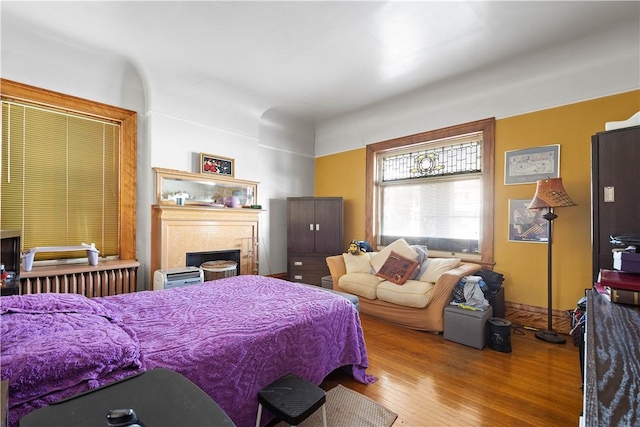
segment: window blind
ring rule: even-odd
[[[117,256],[119,249],[119,170],[120,124],[55,109],[11,101],[2,100],[2,169],[0,223],[2,229],[20,230],[22,236],[21,249],[27,249],[32,247],[78,245],[83,242],[96,244],[102,256]],[[67,252],[38,253],[35,260],[49,260],[79,257],[85,257],[85,252]]]

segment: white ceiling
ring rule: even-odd
[[[311,112],[317,121],[364,109],[387,100],[475,73],[490,73],[506,63],[532,55],[541,59],[540,53],[621,25],[638,24],[640,17],[640,2],[574,2],[472,1],[420,2],[352,1],[334,2],[294,1],[286,2],[206,1],[52,2],[15,2],[1,1],[3,24],[10,20],[44,36],[53,37],[67,43],[105,50],[127,58],[145,78],[158,85],[176,81],[185,87],[203,91],[224,87],[229,98],[255,99],[260,108],[293,106],[303,112]]]

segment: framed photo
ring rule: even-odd
[[[509,151],[505,152],[505,185],[533,183],[541,179],[559,177],[560,153],[560,145],[550,145],[526,149]]]
[[[512,242],[523,242],[546,243],[548,239],[548,221],[542,217],[546,211],[545,209],[526,209],[533,199],[509,199],[509,227],[508,240]]]
[[[232,177],[234,176],[234,159],[219,156],[202,153],[200,153],[200,173],[209,174],[222,175]]]

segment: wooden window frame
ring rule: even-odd
[[[481,260],[464,260],[482,264],[483,268],[492,269],[495,264],[494,259],[494,190],[495,162],[494,158],[495,118],[490,118],[435,130],[366,145],[366,187],[365,210],[365,239],[375,245],[379,238],[374,232],[374,225],[377,220],[375,193],[375,184],[377,177],[377,156],[388,151],[452,137],[464,135],[476,132],[482,132],[483,143],[482,152],[482,225],[480,247]]]
[[[136,198],[137,134],[137,113],[133,111],[32,86],[5,79],[0,79],[0,94],[3,99],[11,99],[82,114],[108,120],[119,122],[121,135],[120,144],[120,203],[119,207],[120,229],[118,240],[119,244],[119,259],[124,260],[132,260],[136,258]]]

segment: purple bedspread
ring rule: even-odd
[[[293,373],[319,385],[326,375],[339,367],[348,366],[356,380],[367,384],[376,380],[365,372],[368,365],[366,349],[358,313],[351,303],[338,295],[319,289],[297,285],[286,281],[260,276],[238,276],[197,285],[162,291],[147,291],[87,300],[104,311],[99,314],[91,314],[108,320],[109,325],[117,325],[140,350],[121,370],[130,375],[140,364],[145,371],[157,367],[169,368],[186,376],[213,398],[239,427],[254,425],[257,411],[257,392],[265,386],[288,373]],[[2,339],[2,378],[5,378],[5,351],[11,352],[13,345],[5,345],[5,314],[3,314]],[[16,409],[23,417],[25,403],[10,399],[10,416]],[[3,297],[1,302],[15,298],[37,298],[41,295],[18,297]],[[27,402],[28,411],[39,405]],[[21,391],[11,382],[10,391]],[[265,423],[270,419],[267,412],[263,418]],[[10,328],[20,328],[16,321]],[[19,329],[14,329],[13,335],[20,334]]]
[[[142,371],[139,346],[134,333],[115,316],[99,304],[81,295],[69,294],[43,294],[39,295],[4,297],[0,298],[1,353],[0,357],[1,379],[9,381],[9,425],[16,425],[19,419],[30,411],[84,391],[96,388]]]

